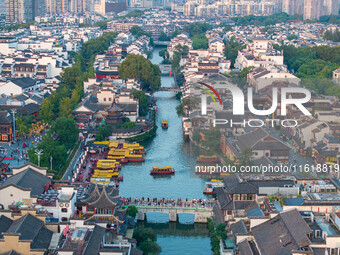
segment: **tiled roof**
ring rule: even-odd
[[[45,188],[45,186],[51,179],[29,168],[28,169],[10,177],[0,186],[0,189],[4,188],[10,185],[14,185],[21,188],[26,189],[30,189],[31,191],[31,195],[33,195],[37,196],[43,193]]]

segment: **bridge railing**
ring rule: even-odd
[[[142,205],[144,206],[138,205],[134,205],[138,208],[145,209],[173,209],[190,210],[200,210],[211,211],[213,209],[213,205],[212,207],[200,207],[198,206],[194,207],[189,207],[171,206],[153,206],[155,205],[148,206]]]

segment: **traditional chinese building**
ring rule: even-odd
[[[85,222],[90,223],[102,223],[114,225],[118,230],[122,224],[123,225],[126,218],[126,209],[121,208],[123,202],[120,198],[118,190],[117,188],[107,186],[103,186],[95,184],[90,186],[87,191],[85,198],[77,203],[77,207],[81,217]]]
[[[8,116],[8,112],[6,111],[0,111],[0,141],[4,141],[7,142],[12,140],[13,136],[13,129],[12,131],[13,122],[11,116]]]

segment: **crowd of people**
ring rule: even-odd
[[[129,197],[131,198],[122,198],[125,205],[151,206],[170,207],[189,207],[212,208],[215,204],[216,206],[216,200],[215,198],[209,199],[190,199],[192,200],[186,199],[173,199],[159,198],[161,199],[147,197],[147,198],[141,197],[143,198],[133,198]]]

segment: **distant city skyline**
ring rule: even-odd
[[[236,16],[259,15],[264,16],[284,12],[290,15],[303,15],[304,19],[318,19],[322,16],[331,14],[336,15],[339,13],[339,0],[255,0],[251,1],[241,0],[223,0],[219,1],[203,0],[188,0],[185,2],[172,2],[161,0],[120,0],[112,2],[105,0],[0,0],[0,15],[6,15],[6,22],[9,24],[33,21],[38,16],[42,16],[46,13],[56,14],[67,13],[76,13],[93,12],[104,16],[108,13],[118,13],[127,9],[127,7],[145,9],[168,6],[173,11],[183,12],[184,16],[196,16],[200,17],[219,16]]]

